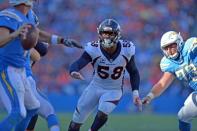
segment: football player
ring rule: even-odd
[[[34,115],[37,110],[40,106],[40,103],[32,91],[28,83],[25,71],[25,65],[26,59],[25,57],[28,51],[24,50],[21,43],[21,38],[25,40],[28,28],[32,27],[28,24],[33,24],[34,26],[38,26],[38,20],[36,16],[32,10],[33,4],[36,0],[9,0],[10,5],[12,6],[0,12],[0,72],[0,97],[2,101],[8,112],[8,116],[0,122],[0,130],[5,131],[11,131],[15,127],[15,131],[22,131],[26,129],[27,124],[23,124],[23,127],[20,123],[25,118],[29,118]],[[65,46],[76,47],[82,48],[75,40],[69,39],[65,39],[59,36],[45,32],[46,31],[39,30],[39,40],[42,41],[53,44],[64,44]]]
[[[28,79],[32,89],[36,97],[39,101],[40,103],[40,107],[38,110],[38,114],[46,119],[46,120],[48,124],[48,128],[49,126],[50,131],[60,131],[59,126],[56,114],[55,114],[53,106],[49,103],[49,101],[40,94],[39,90],[37,90],[36,85],[31,67],[32,66],[34,65],[36,61],[39,61],[41,57],[42,57],[47,54],[48,48],[48,44],[46,43],[40,42],[36,44],[35,48],[32,48],[30,51],[29,55],[27,56],[26,69],[27,79]],[[37,115],[35,115],[31,120],[27,129],[29,131],[33,131],[34,127],[36,123],[37,117]]]
[[[100,24],[98,28],[99,40],[94,42],[90,42],[86,44],[85,50],[81,57],[75,62],[71,65],[70,70],[70,75],[74,78],[83,80],[84,78],[79,71],[85,66],[89,63],[91,63],[94,69],[93,78],[89,85],[83,92],[79,100],[71,122],[69,126],[69,131],[79,131],[81,126],[85,121],[91,112],[98,106],[98,111],[94,121],[89,131],[96,131],[100,129],[106,122],[110,113],[114,110],[121,98],[123,93],[123,81],[125,69],[128,71],[133,92],[133,101],[137,106],[141,107],[141,101],[139,97],[139,91],[138,93],[139,88],[140,78],[138,70],[136,66],[134,58],[135,52],[135,47],[132,42],[120,39],[121,36],[120,31],[121,31],[120,26],[114,19],[106,19]]]
[[[161,49],[164,55],[160,63],[160,67],[163,72],[164,72],[163,75],[159,81],[155,84],[150,92],[143,100],[143,104],[149,104],[154,98],[159,96],[164,90],[166,90],[173,81],[176,78],[187,83],[188,83],[188,87],[192,88],[194,91],[188,97],[185,102],[183,107],[182,107],[178,113],[179,125],[179,127],[180,131],[190,131],[192,118],[196,117],[197,115],[197,56],[197,38],[193,37],[188,39],[184,43],[182,36],[178,33],[174,31],[169,31],[165,33],[164,33],[162,37],[161,38]]]

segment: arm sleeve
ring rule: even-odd
[[[38,42],[34,48],[37,50],[40,55],[41,57],[42,55],[42,57],[46,55],[48,51],[48,46],[45,44],[41,42]]]
[[[86,52],[84,52],[80,58],[72,64],[71,64],[69,72],[70,72],[70,73],[74,71],[78,72],[79,71],[88,64],[88,63],[92,61],[92,59],[90,55]]]
[[[140,78],[139,72],[137,68],[135,62],[134,57],[133,55],[128,63],[127,62],[126,68],[128,72],[130,77],[130,81],[132,89],[132,91],[135,90],[139,90]]]

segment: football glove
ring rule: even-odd
[[[73,39],[64,39],[64,37],[61,41],[62,44],[68,47],[74,48],[72,47],[74,47],[78,48],[83,49],[83,46],[79,44],[80,43]]]

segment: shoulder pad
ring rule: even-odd
[[[125,54],[130,60],[131,56],[135,55],[135,45],[130,41],[122,40],[120,41]]]
[[[162,72],[171,72],[169,71],[170,65],[171,65],[169,60],[164,56],[161,60],[160,64],[160,68]]]
[[[9,17],[18,21],[18,22],[22,22],[23,20],[16,14],[8,10],[4,10],[0,12],[0,16],[4,16]]]
[[[188,39],[185,43],[185,48],[183,48],[189,52],[194,51],[197,47],[197,38],[196,37],[192,37]]]
[[[85,51],[94,59],[97,55],[99,53],[98,49],[99,47],[99,43],[97,42],[88,42],[85,46]]]

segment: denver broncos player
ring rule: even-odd
[[[140,78],[139,73],[134,60],[135,48],[132,42],[120,39],[120,26],[115,20],[111,19],[106,19],[100,24],[98,28],[99,40],[95,42],[90,42],[86,44],[85,50],[80,59],[73,63],[70,68],[70,73],[73,78],[80,79],[84,79],[82,75],[78,72],[86,65],[91,62],[94,69],[94,73],[93,78],[89,85],[84,91],[81,96],[79,100],[71,122],[69,126],[69,131],[79,131],[81,126],[85,121],[89,115],[95,108],[98,104],[98,111],[94,121],[90,129],[92,131],[96,131],[100,129],[106,122],[110,113],[114,110],[120,100],[122,96],[123,79],[124,77],[125,69],[127,70],[130,76],[130,80],[133,92],[133,98],[134,102],[137,106],[141,106],[141,102],[138,91],[139,89]]]
[[[29,118],[34,115],[37,110],[40,106],[40,103],[33,93],[31,89],[28,85],[28,82],[26,76],[25,68],[26,56],[28,51],[23,49],[21,42],[21,38],[25,40],[29,27],[30,29],[30,24],[37,26],[38,24],[38,20],[35,14],[32,9],[33,3],[37,0],[8,0],[12,7],[10,7],[0,12],[0,72],[0,97],[9,114],[4,120],[0,122],[0,130],[5,131],[11,131],[15,127],[15,131],[22,131],[26,129],[26,124],[19,124],[25,118]],[[65,39],[59,36],[51,34],[41,30],[39,30],[39,40],[42,41],[53,44],[64,44],[65,46],[76,47],[80,47],[76,41],[71,39]]]
[[[182,107],[178,113],[179,123],[179,127],[180,131],[190,131],[191,122],[192,118],[196,117],[197,115],[197,62],[197,38],[193,37],[188,39],[184,43],[182,36],[178,33],[174,31],[169,31],[165,33],[164,33],[161,39],[161,48],[163,52],[164,56],[161,61],[160,65],[161,69],[164,73],[160,80],[155,84],[150,92],[143,100],[143,104],[148,104],[152,101],[151,100],[160,95],[173,81],[176,78],[187,83],[188,83],[188,87],[192,88],[194,91],[188,97],[185,102],[183,107]]]

